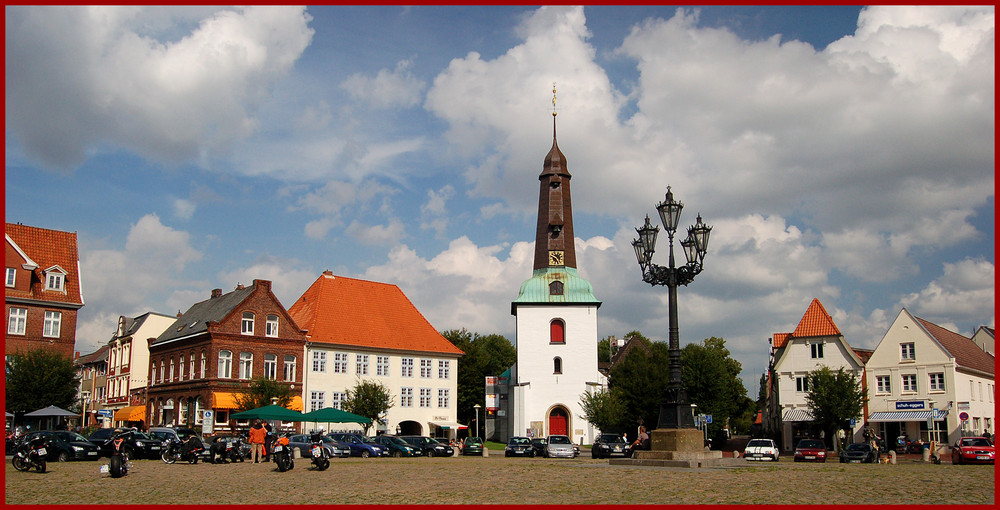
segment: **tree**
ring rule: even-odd
[[[250,380],[249,387],[243,388],[235,393],[234,398],[237,411],[242,411],[259,408],[272,404],[272,399],[277,398],[276,404],[286,408],[292,400],[292,392],[289,386],[267,378],[261,377]]]
[[[597,391],[593,392],[585,392],[580,395],[581,400],[579,402],[584,414],[584,418],[603,432],[607,432],[618,426],[625,411],[625,406],[617,396],[609,390],[601,388]]]
[[[624,411],[617,426],[626,430],[635,430],[636,425],[641,422],[651,429],[655,427],[658,420],[660,404],[668,384],[668,344],[661,342],[652,342],[640,335],[629,342],[641,342],[632,347],[629,353],[612,367],[609,377],[609,388],[623,404]]]
[[[342,407],[345,411],[371,419],[371,423],[363,424],[365,434],[367,435],[370,427],[378,423],[385,423],[385,416],[387,412],[394,404],[392,395],[388,388],[381,382],[366,380],[359,380],[353,388],[347,390]]]
[[[485,407],[485,376],[499,376],[516,362],[516,350],[507,338],[498,334],[482,335],[463,330],[450,330],[442,332],[443,336],[466,354],[458,360],[457,375],[457,417],[460,422],[468,424],[474,419],[475,404]],[[484,426],[480,424],[480,431]]]
[[[708,430],[711,438],[729,421],[741,417],[752,405],[752,401],[748,402],[747,393],[742,381],[739,377],[742,367],[739,361],[732,358],[723,338],[711,337],[700,342],[688,344],[681,349],[682,380],[690,402],[697,405],[699,413],[713,416],[713,421]]]
[[[53,351],[42,349],[34,349],[8,355],[6,362],[5,395],[7,411],[14,413],[19,420],[24,413],[31,412],[52,405],[73,411],[78,411],[77,394],[80,379],[77,375],[71,358]]]
[[[832,441],[838,429],[845,427],[850,419],[860,417],[867,399],[867,388],[862,388],[857,377],[852,371],[846,370],[842,367],[836,371],[824,366],[807,374],[808,389],[806,397],[815,424],[821,427],[825,432],[828,447],[833,446]]]

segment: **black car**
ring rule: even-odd
[[[840,463],[874,463],[878,461],[878,451],[868,443],[851,443],[840,454]]]
[[[48,443],[46,460],[62,462],[72,460],[97,460],[100,455],[100,448],[81,435],[70,431],[36,431],[23,436],[22,441],[29,441],[38,437],[44,437]]]
[[[398,436],[404,441],[423,450],[423,455],[441,457],[450,456],[454,456],[454,449],[450,445],[439,442],[433,438],[425,436]]]
[[[536,453],[530,438],[525,437],[515,436],[516,437],[511,437],[506,446],[504,455],[505,457],[518,456],[534,457]]]
[[[420,448],[410,444],[395,436],[387,435],[381,435],[372,439],[377,443],[385,447],[393,457],[409,457],[422,456],[424,452]]]
[[[352,433],[331,433],[326,435],[331,438],[336,442],[349,448],[351,456],[359,456],[363,458],[386,456],[390,455],[389,450],[382,445],[377,443],[370,438],[362,434]]]
[[[531,444],[533,448],[535,456],[544,456],[545,452],[545,448],[547,445],[547,439],[543,437],[539,438],[535,438],[531,439]]]
[[[107,428],[103,428],[95,430],[87,440],[95,444],[100,448],[100,456],[111,457],[112,445],[107,441],[117,432],[128,432],[125,447],[130,458],[135,459],[140,459],[145,458],[156,459],[160,458],[162,452],[163,442],[135,429]]]
[[[598,459],[616,456],[628,457],[631,456],[631,446],[624,440],[620,434],[608,433],[604,433],[599,435],[592,445],[592,458]]]

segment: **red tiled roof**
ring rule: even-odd
[[[77,233],[67,232],[36,227],[13,223],[5,223],[5,232],[27,256],[40,266],[34,270],[40,281],[42,277],[41,272],[53,266],[57,265],[67,272],[65,280],[65,292],[45,291],[41,285],[33,285],[30,293],[7,288],[6,294],[13,297],[28,298],[60,303],[83,304],[78,267]]]
[[[773,336],[773,346],[775,349],[784,347],[786,344],[789,336],[791,336],[791,333],[775,333]]]
[[[954,357],[959,366],[984,372],[991,374],[995,374],[995,361],[994,357],[985,352],[969,338],[951,331],[918,317],[914,317],[923,327],[932,336]]]
[[[842,334],[818,299],[814,298],[792,335],[797,338],[827,336],[841,336]]]
[[[445,338],[428,322],[396,285],[368,281],[336,276],[327,271],[317,279],[288,310],[295,323],[307,331],[309,341],[369,348],[455,354],[465,354]]]

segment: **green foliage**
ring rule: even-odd
[[[641,343],[632,346],[629,353],[612,367],[609,380],[610,389],[623,404],[624,411],[616,427],[626,430],[633,430],[640,419],[646,424],[654,427],[658,419],[659,409],[668,381],[667,365],[669,360],[667,344],[660,342],[652,342],[640,335],[632,341]]]
[[[609,431],[616,427],[624,414],[625,406],[617,396],[611,391],[602,388],[594,392],[586,392],[580,395],[580,403],[585,419],[603,432]]]
[[[741,363],[731,357],[723,338],[711,337],[699,344],[693,343],[684,346],[681,350],[682,380],[690,402],[697,405],[696,412],[713,415],[713,423],[708,426],[710,436],[725,425],[727,419],[733,427],[733,421],[746,413],[748,409],[753,407],[753,401],[747,398],[747,392],[739,376],[742,369]]]
[[[378,423],[384,423],[387,411],[394,405],[392,393],[382,382],[367,380],[359,380],[353,388],[347,390],[345,400],[342,405],[342,410],[371,419],[372,423],[362,424],[366,436],[370,427]]]
[[[272,404],[272,398],[277,398],[277,404],[283,407],[287,407],[292,399],[292,390],[286,385],[273,380],[260,377],[251,380],[248,386],[238,391],[234,394],[234,399],[236,407],[236,412],[259,408]]]
[[[77,398],[77,390],[80,382],[71,358],[49,350],[41,349],[33,349],[9,355],[6,362],[5,390],[6,408],[8,412],[16,413],[19,418],[24,413],[31,412],[52,405],[71,411],[78,411]]]
[[[854,373],[841,367],[836,372],[825,366],[808,374],[808,383],[809,389],[806,396],[815,423],[824,429],[828,438],[834,437],[835,431],[839,428],[843,427],[845,422],[853,418],[861,417],[864,405],[867,401],[867,388],[863,389]]]
[[[472,424],[475,404],[485,407],[485,376],[499,376],[516,362],[516,349],[505,336],[495,334],[485,335],[470,332],[464,329],[458,330],[450,330],[442,332],[443,336],[466,354],[458,360],[457,375],[457,417],[460,423]],[[484,411],[480,411],[480,431],[484,429]]]

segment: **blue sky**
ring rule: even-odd
[[[642,283],[629,241],[670,185],[685,207],[681,223],[689,226],[698,212],[714,227],[704,273],[679,293],[682,344],[718,335],[742,364],[751,395],[767,361],[769,336],[792,330],[813,298],[819,298],[853,347],[874,348],[901,308],[969,336],[977,325],[994,325],[994,8],[987,7],[608,7],[44,7],[6,7],[6,221],[78,232],[86,304],[79,316],[77,349],[88,353],[111,336],[118,316],[154,311],[172,314],[208,297],[211,290],[269,278],[279,299],[288,307],[322,271],[397,284],[438,330],[460,328],[515,337],[510,305],[530,270],[539,172],[551,142],[551,88],[557,83],[559,142],[573,179],[579,269],[601,300],[599,334],[621,336],[634,328],[655,339],[666,339],[666,290]]]

